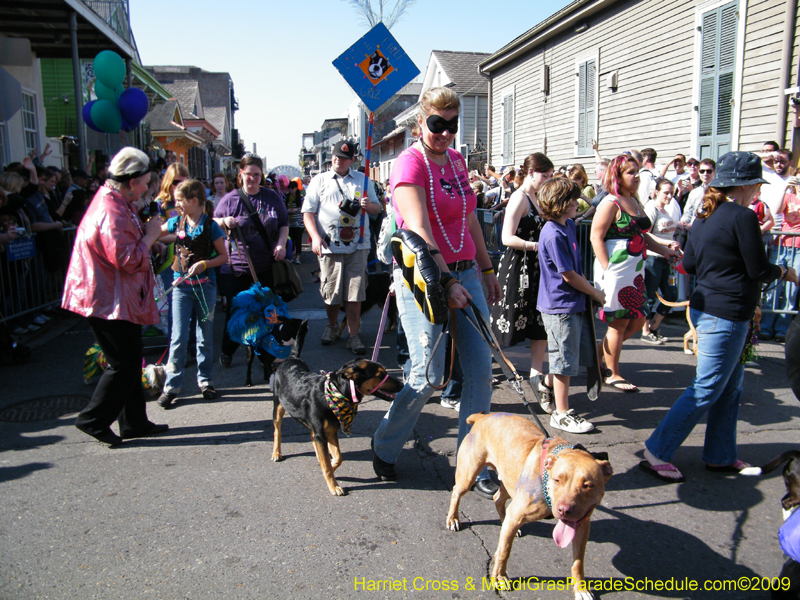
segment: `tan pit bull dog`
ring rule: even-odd
[[[508,588],[507,565],[514,537],[523,524],[552,516],[558,519],[553,536],[557,545],[562,548],[573,545],[573,560],[571,575],[576,600],[589,600],[595,597],[586,588],[584,577],[584,556],[590,530],[590,516],[604,496],[605,485],[614,471],[608,461],[600,460],[560,438],[545,439],[538,427],[523,417],[504,413],[478,414],[470,415],[467,422],[473,425],[471,431],[464,439],[458,452],[456,477],[447,518],[447,528],[458,532],[460,525],[458,514],[460,499],[472,486],[483,467],[487,465],[495,469],[501,481],[500,488],[493,498],[502,526],[491,574],[500,589]]]

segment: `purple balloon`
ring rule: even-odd
[[[149,100],[145,92],[138,88],[134,87],[130,87],[121,94],[118,100],[117,104],[125,122],[136,126],[146,115],[149,109]]]
[[[101,129],[95,125],[91,117],[91,109],[96,101],[90,101],[83,106],[82,111],[82,116],[85,123],[89,128],[95,131],[103,133]]]

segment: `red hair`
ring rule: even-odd
[[[619,155],[613,159],[607,168],[604,175],[602,184],[609,194],[616,196],[623,196],[625,195],[623,186],[622,173],[630,163],[638,173],[639,166],[636,160],[630,156],[624,155]],[[636,189],[629,192],[635,193]]]

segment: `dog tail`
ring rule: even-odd
[[[685,307],[689,305],[689,301],[675,302],[668,301],[663,298],[657,291],[656,293],[657,297],[660,302],[665,305],[671,307]]]
[[[289,358],[299,358],[303,347],[305,338],[308,331],[308,319],[304,319],[299,327],[296,338],[289,356]]]
[[[481,411],[481,412],[470,415],[466,420],[467,423],[471,425],[486,416],[485,412]]]
[[[763,474],[766,474],[774,470],[789,459],[796,459],[800,458],[800,451],[795,450],[785,452],[768,463],[760,467],[752,467],[746,468],[740,471],[740,475],[759,476]]]

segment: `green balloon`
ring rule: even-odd
[[[116,104],[120,96],[124,90],[123,86],[119,85],[116,89],[110,89],[100,81],[96,79],[95,84],[95,93],[98,99],[104,99]]]
[[[94,60],[93,67],[95,75],[101,83],[111,90],[114,90],[123,83],[126,75],[126,66],[124,60],[115,52],[108,50],[99,53]]]
[[[115,103],[104,99],[99,99],[92,105],[90,113],[92,121],[98,128],[107,133],[112,134],[118,133],[122,126],[122,117],[120,112]]]

